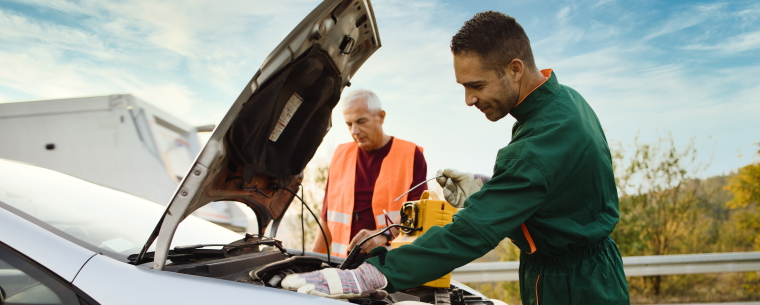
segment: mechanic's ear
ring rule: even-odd
[[[507,68],[508,70],[508,74],[512,79],[516,83],[520,81],[525,69],[524,63],[520,59],[514,58],[509,64]]]

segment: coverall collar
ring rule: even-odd
[[[510,113],[517,121],[521,122],[530,118],[555,97],[559,93],[560,87],[556,76],[551,69],[541,70],[541,73],[548,77],[544,82],[530,92],[523,100],[519,102],[517,106],[510,111]]]

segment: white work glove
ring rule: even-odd
[[[357,268],[352,270],[342,270],[335,268],[329,268],[307,273],[292,274],[285,277],[281,283],[282,288],[290,290],[297,290],[298,292],[331,298],[344,299],[362,297],[369,297],[375,299],[383,299],[388,293],[379,289],[386,288],[387,283],[387,279],[377,268],[368,263],[364,263]]]
[[[480,190],[485,182],[491,179],[491,177],[483,175],[457,171],[453,169],[444,169],[438,171],[436,175],[438,177],[436,180],[443,189],[444,197],[446,201],[456,208],[463,208],[465,199],[474,193]]]

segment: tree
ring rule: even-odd
[[[741,229],[753,231],[755,234],[754,243],[756,250],[760,250],[760,162],[748,165],[740,169],[736,175],[730,180],[729,184],[725,187],[734,197],[725,204],[730,209],[738,210],[743,209],[743,213],[737,215],[738,221],[736,223]]]
[[[725,187],[733,197],[726,205],[732,209],[739,209],[755,207],[755,213],[747,212],[740,215],[737,223],[742,229],[754,231],[755,233],[754,243],[757,250],[760,250],[760,220],[760,161],[741,168],[735,176],[730,180],[729,184]],[[757,154],[760,155],[760,149]],[[760,142],[756,145],[760,146]]]
[[[640,143],[637,136],[634,142],[635,152],[627,159],[621,147],[614,151],[614,165],[616,173],[616,180],[620,194],[620,221],[612,235],[618,242],[620,249],[624,256],[637,255],[660,255],[673,254],[684,247],[684,241],[692,240],[689,236],[696,234],[695,230],[705,228],[709,218],[705,217],[705,208],[699,204],[703,199],[704,194],[700,193],[700,180],[695,178],[695,174],[703,170],[705,166],[696,162],[698,153],[693,139],[680,151],[675,145],[671,134],[666,138],[661,138],[653,143]],[[650,284],[652,294],[660,295],[661,276],[655,276],[644,279]]]
[[[728,186],[725,187],[734,197],[727,203],[730,208],[734,208],[746,207],[752,204],[756,204],[760,203],[760,162],[743,167],[739,170],[738,174],[731,179]],[[760,150],[758,150],[758,155],[760,155]],[[760,146],[760,142],[756,145]]]
[[[749,232],[748,236],[754,236],[753,242],[755,250],[760,250],[760,162],[742,167],[725,188],[734,197],[725,204],[730,209],[741,211],[735,215],[737,220],[734,224],[738,232]],[[745,278],[746,283],[744,286],[745,291],[752,293],[760,294],[760,273],[749,273]],[[757,151],[758,155],[760,155],[760,150]],[[760,146],[760,142],[756,145]]]

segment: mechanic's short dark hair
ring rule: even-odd
[[[513,17],[494,11],[485,11],[476,14],[473,18],[465,22],[457,34],[452,37],[451,50],[454,55],[460,55],[466,53],[473,52],[479,56],[486,68],[494,70],[501,78],[504,74],[503,68],[516,58],[522,60],[528,70],[537,70],[529,40],[524,30]]]

